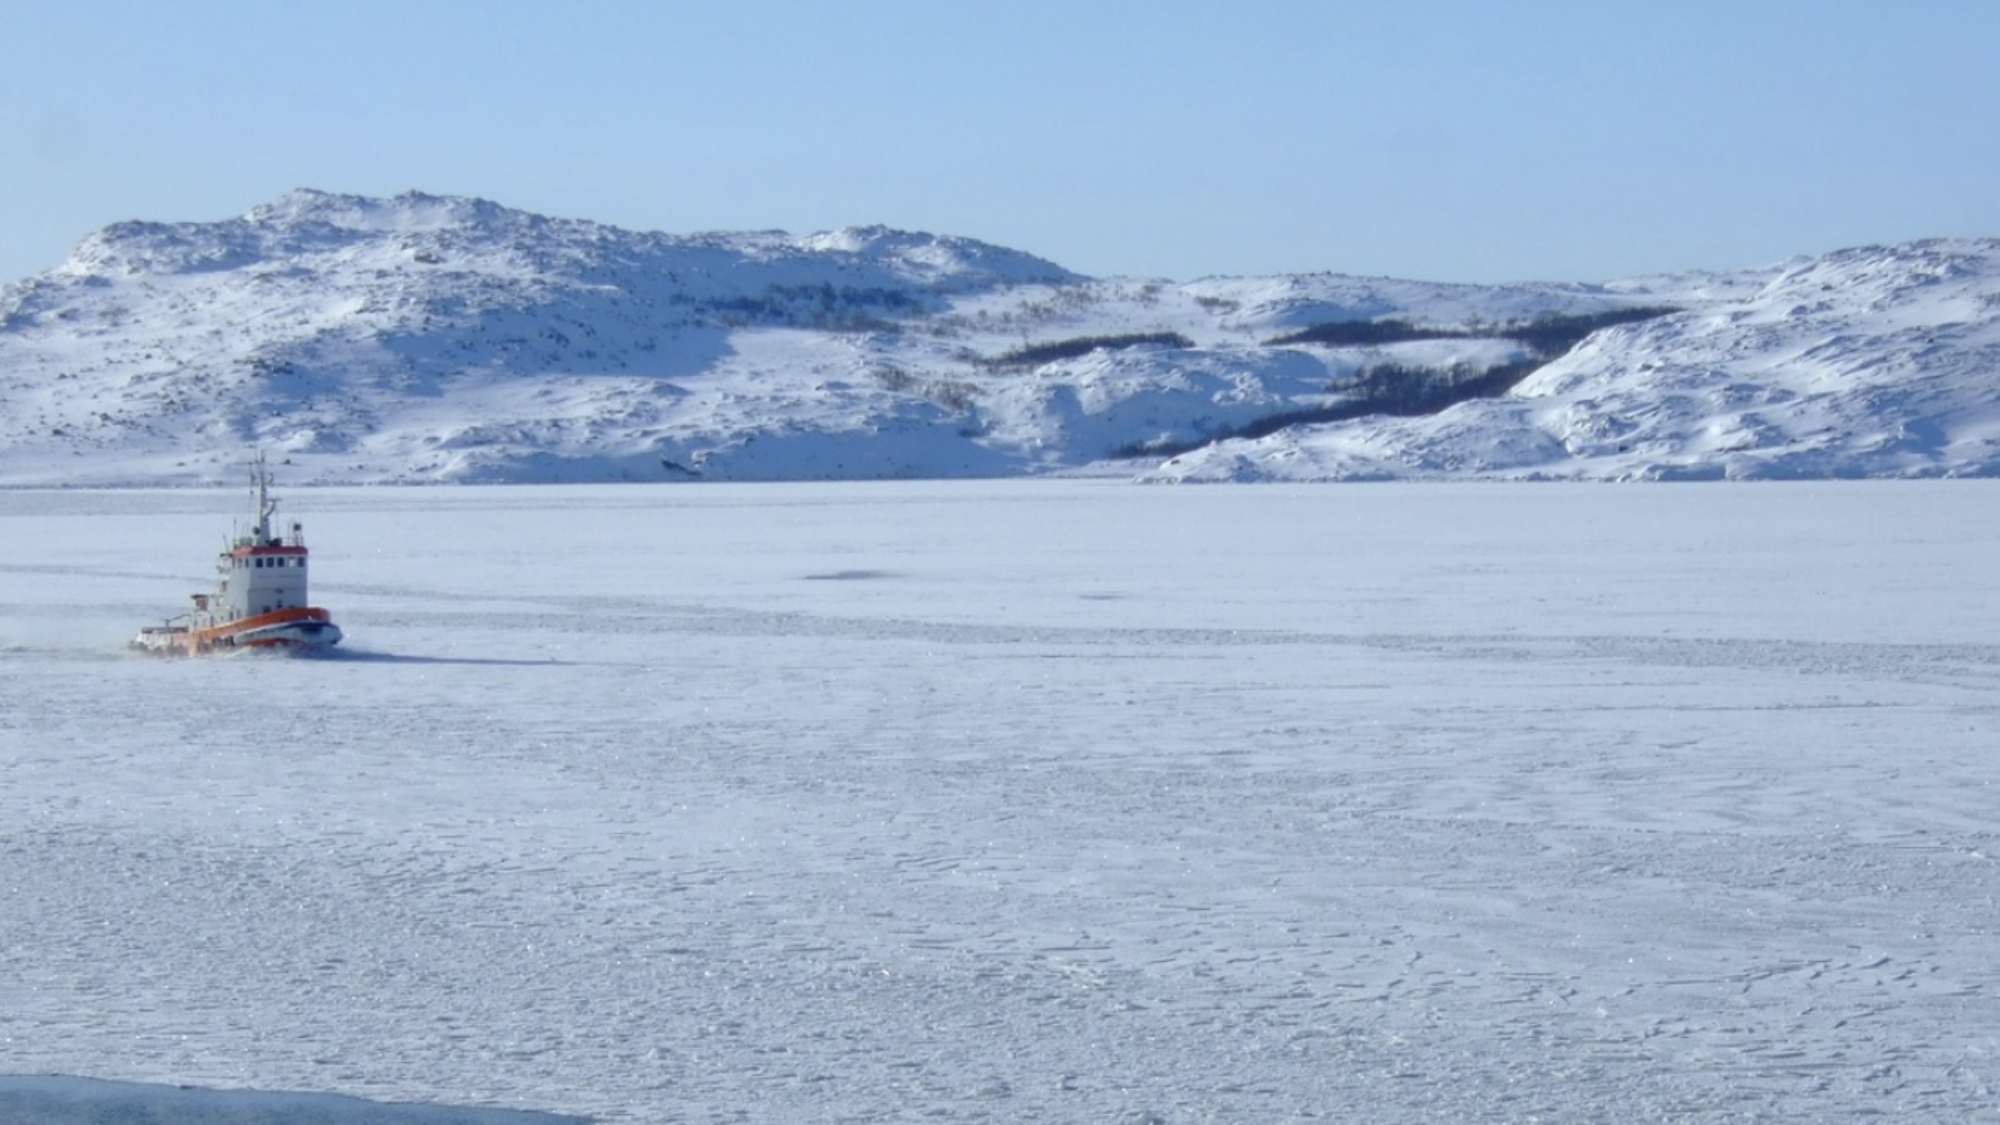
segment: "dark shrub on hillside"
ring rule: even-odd
[[[1266,346],[1282,346],[1302,344],[1318,344],[1332,346],[1370,346],[1427,340],[1466,337],[1469,333],[1465,329],[1418,326],[1401,319],[1329,322],[1315,325],[1266,341]]]
[[[1032,367],[1061,360],[1080,357],[1100,349],[1115,350],[1143,346],[1156,346],[1180,349],[1193,348],[1193,341],[1176,331],[1106,336],[1082,337],[1041,344],[1026,345],[985,361],[985,366],[993,368],[1013,368]]]
[[[1669,307],[1636,307],[1579,314],[1552,314],[1532,320],[1507,324],[1454,327],[1420,326],[1401,319],[1327,322],[1265,341],[1266,346],[1313,344],[1329,346],[1371,346],[1441,339],[1506,339],[1523,343],[1542,356],[1554,358],[1599,329],[1658,318],[1679,311]]]

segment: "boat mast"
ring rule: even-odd
[[[265,463],[263,451],[259,449],[251,465],[252,478],[257,514],[255,526],[252,530],[254,545],[262,545],[271,541],[269,520],[275,509],[275,501],[268,496],[271,477]]]

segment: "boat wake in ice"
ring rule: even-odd
[[[237,1125],[586,1125],[590,1119],[526,1111],[377,1102],[337,1095],[256,1091],[230,1091],[59,1076],[0,1076],[0,1116],[14,1125],[78,1125],[107,1122],[142,1122],[146,1125],[208,1125],[226,1121]]]

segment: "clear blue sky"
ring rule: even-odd
[[[1174,278],[1325,270],[1443,280],[1599,280],[1682,268],[1746,266],[1853,245],[2000,230],[2000,0],[1229,0],[173,0],[0,0],[0,283],[55,266],[84,235],[113,221],[226,219],[299,186],[383,196],[407,190],[478,196],[542,213],[672,233],[778,228],[804,232],[869,222],[974,237],[1042,255],[1083,273]]]

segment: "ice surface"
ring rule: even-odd
[[[11,1125],[585,1125],[583,1119],[551,1115],[419,1105],[393,1105],[337,1096],[249,1091],[225,1091],[50,1076],[0,1076],[0,1119]]]
[[[124,654],[122,640],[199,589],[241,499],[232,492],[0,492],[0,1070],[654,1121],[1983,1120],[2000,1110],[1996,836],[2000,494],[1985,482],[1681,486],[1453,485],[1168,489],[1051,482],[310,491],[286,494],[314,549],[315,600],[333,610],[353,646],[333,660],[158,661]]]

